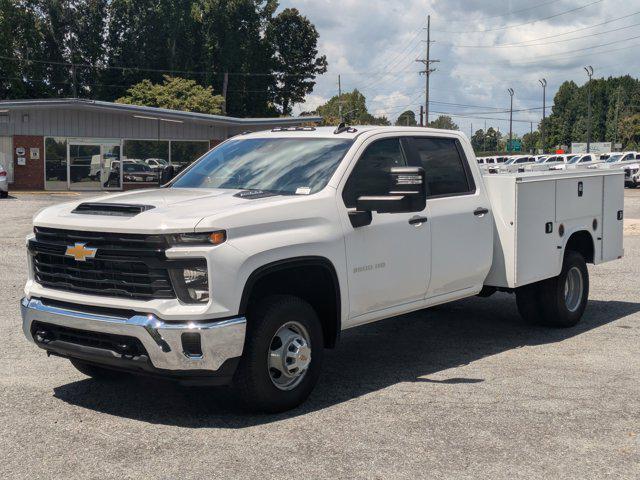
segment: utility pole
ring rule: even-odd
[[[589,65],[590,66],[584,67],[584,69],[588,76],[588,84],[587,88],[588,92],[588,115],[587,136],[587,153],[590,153],[591,133],[591,117],[592,113],[591,98],[591,79],[594,72],[593,67]]]
[[[470,140],[473,136],[473,125],[471,122],[470,129]]]
[[[74,61],[74,49],[72,44],[71,49],[71,65],[72,85],[71,83],[73,98],[78,98],[77,82],[76,69]]]
[[[341,87],[341,78],[339,74],[338,77],[338,104],[340,123],[344,121],[342,112],[342,108]]]
[[[615,123],[614,137],[614,141],[613,150],[615,149],[615,144],[617,144],[618,126],[619,107],[620,105],[620,88],[619,86],[618,91],[616,106],[615,117],[614,123]]]
[[[438,63],[440,60],[432,60],[430,57],[430,44],[432,43],[430,37],[430,15],[427,16],[427,28],[426,26],[427,33],[426,50],[426,54],[424,59],[416,59],[417,62],[422,63],[426,68],[418,73],[425,75],[425,126],[428,126],[429,120],[429,98],[430,78],[430,74],[434,72],[436,69],[431,67],[431,63]]]
[[[224,99],[223,110],[223,114],[225,114],[226,116],[227,110],[227,100],[228,80],[228,72],[225,71],[223,78],[222,95]]]
[[[509,142],[507,148],[507,150],[510,154],[512,147],[512,123],[513,103],[513,99],[514,91],[511,87],[510,89],[509,87],[508,92],[510,96],[510,107],[509,128]]]
[[[483,151],[486,152],[486,147],[487,129],[487,123],[485,119],[484,124],[483,143]]]
[[[425,126],[423,122],[424,114],[424,105],[420,105],[420,126],[423,127]]]
[[[546,108],[546,92],[547,80],[544,78],[539,80],[539,82],[543,89],[543,111],[541,129],[540,127],[541,133],[541,140],[542,152],[544,155],[545,147],[545,133],[544,128],[545,130]]]

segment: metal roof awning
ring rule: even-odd
[[[322,117],[313,116],[295,117],[245,118],[241,118],[160,108],[125,104],[85,99],[66,98],[68,99],[36,99],[0,101],[0,111],[39,108],[75,108],[116,113],[127,113],[144,117],[153,117],[153,119],[163,119],[222,125],[241,127],[279,125],[292,125],[313,122],[320,122]]]

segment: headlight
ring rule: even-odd
[[[191,265],[181,268],[174,268],[170,270],[170,275],[176,294],[180,300],[186,303],[206,303],[209,301],[210,291],[207,264],[205,260],[195,262]]]
[[[226,241],[226,230],[219,230],[214,232],[192,233],[182,233],[169,235],[169,239],[170,243],[179,245],[182,244],[203,244],[218,245]]]

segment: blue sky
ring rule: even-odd
[[[337,93],[337,75],[341,75],[343,92],[358,88],[366,95],[369,112],[386,115],[393,120],[404,110],[412,107],[416,112],[424,99],[424,77],[419,75],[420,65],[414,59],[424,56],[426,15],[431,14],[432,36],[432,58],[441,60],[431,78],[431,111],[463,115],[453,119],[465,133],[490,125],[508,132],[508,88],[515,89],[514,112],[514,131],[522,134],[530,131],[530,121],[535,129],[542,115],[542,89],[537,80],[547,78],[547,105],[551,104],[558,86],[565,80],[573,80],[580,84],[586,82],[585,65],[593,65],[596,78],[626,74],[640,77],[640,0],[396,0],[281,0],[281,7],[296,7],[315,24],[320,34],[320,51],[327,56],[329,67],[326,74],[318,78],[316,87],[305,103],[297,106],[294,112],[312,109]]]

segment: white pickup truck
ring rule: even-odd
[[[48,353],[69,359],[80,371],[95,378],[112,378],[130,372],[166,377],[193,384],[233,384],[247,407],[271,413],[291,408],[306,400],[319,377],[325,348],[335,347],[344,329],[476,295],[487,296],[496,291],[515,292],[519,311],[527,321],[554,327],[571,327],[579,321],[586,307],[589,290],[588,265],[622,258],[623,172],[619,170],[519,173],[482,176],[469,141],[461,132],[402,127],[341,127],[293,128],[239,135],[223,142],[162,188],[121,193],[49,207],[34,217],[34,233],[27,238],[29,274],[21,309],[25,336]]]

